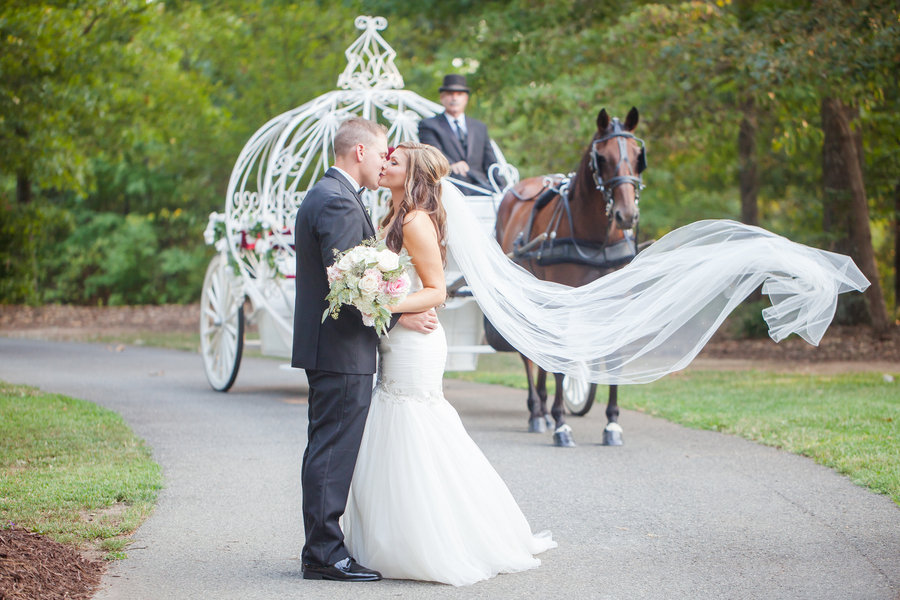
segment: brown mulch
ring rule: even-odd
[[[105,567],[104,563],[86,559],[74,548],[54,541],[47,537],[14,527],[0,530],[0,600],[55,600],[59,599],[78,600],[91,598],[100,584]]]
[[[0,305],[0,331],[15,331],[36,330],[53,328],[89,330],[106,332],[151,330],[164,331],[190,331],[199,329],[199,305],[134,306],[95,307],[91,306],[51,305],[37,307],[14,305]]]
[[[724,359],[733,358],[800,363],[829,362],[894,363],[900,368],[900,328],[895,327],[884,336],[876,335],[869,326],[847,326],[831,325],[818,346],[812,346],[794,334],[776,344],[768,337],[756,339],[736,339],[721,331],[714,335],[698,357]]]

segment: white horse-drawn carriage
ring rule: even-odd
[[[362,34],[345,52],[349,64],[337,80],[338,88],[270,120],[253,135],[240,154],[230,177],[224,213],[212,213],[205,235],[207,243],[215,245],[217,252],[207,270],[201,295],[201,350],[208,382],[217,391],[227,391],[235,381],[242,356],[246,323],[256,323],[263,356],[291,357],[295,284],[294,219],[305,194],[331,163],[333,137],[342,120],[358,115],[387,125],[390,146],[406,140],[416,140],[419,120],[441,112],[443,107],[403,88],[403,79],[394,63],[395,53],[378,32],[387,26],[385,18],[360,16],[355,23]],[[479,353],[494,352],[484,341],[483,314],[464,284],[461,273],[449,254],[446,275],[451,295],[439,313],[449,341],[447,370],[475,370]],[[496,182],[517,183],[519,173],[493,144],[498,161],[488,173],[493,189],[479,189],[464,183],[459,186],[473,195],[467,195],[468,204],[488,233],[493,231],[497,205],[504,192]],[[375,223],[386,210],[389,194],[387,190],[363,193]],[[569,396],[573,407],[583,406],[587,386],[570,385]]]

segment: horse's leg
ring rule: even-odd
[[[529,432],[535,432],[542,433],[546,431],[546,425],[541,414],[541,401],[538,388],[535,384],[531,360],[520,354],[525,367],[528,386],[528,391],[527,406],[529,413]]]
[[[618,385],[611,385],[609,388],[609,398],[606,410],[606,414],[608,423],[603,433],[603,445],[614,446],[623,446],[622,429],[618,423],[619,411],[617,400],[617,395]]]
[[[540,399],[540,410],[533,411],[534,416],[543,418],[547,427],[552,427],[552,421],[547,409],[547,372],[537,365],[537,372],[538,372],[536,385],[538,398]]]
[[[554,433],[554,445],[561,447],[575,447],[571,427],[566,424],[564,419],[563,400],[563,387],[562,383],[564,375],[560,373],[554,374],[556,384],[556,388],[552,410],[552,415],[555,421],[556,427]]]

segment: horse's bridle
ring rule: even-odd
[[[640,190],[644,188],[640,174],[646,169],[646,150],[644,141],[623,129],[618,119],[613,118],[613,132],[594,140],[591,144],[590,165],[596,189],[603,193],[606,204],[607,217],[611,218],[613,203],[613,193],[616,188],[624,184],[632,184],[635,190],[635,206],[639,203]],[[630,171],[638,175],[618,175],[604,181],[600,171],[598,145],[613,138],[617,138],[620,155],[619,161],[614,172],[618,173],[623,164],[628,166]],[[625,141],[630,138],[639,143],[640,151],[636,168],[632,170]]]

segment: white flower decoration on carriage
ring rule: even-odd
[[[267,235],[258,239],[255,243],[254,251],[258,254],[264,254],[274,248],[270,240],[270,236]]]
[[[216,224],[218,221],[218,213],[214,212],[209,214],[209,219],[203,234],[205,243],[208,245],[212,245],[216,240]]]

